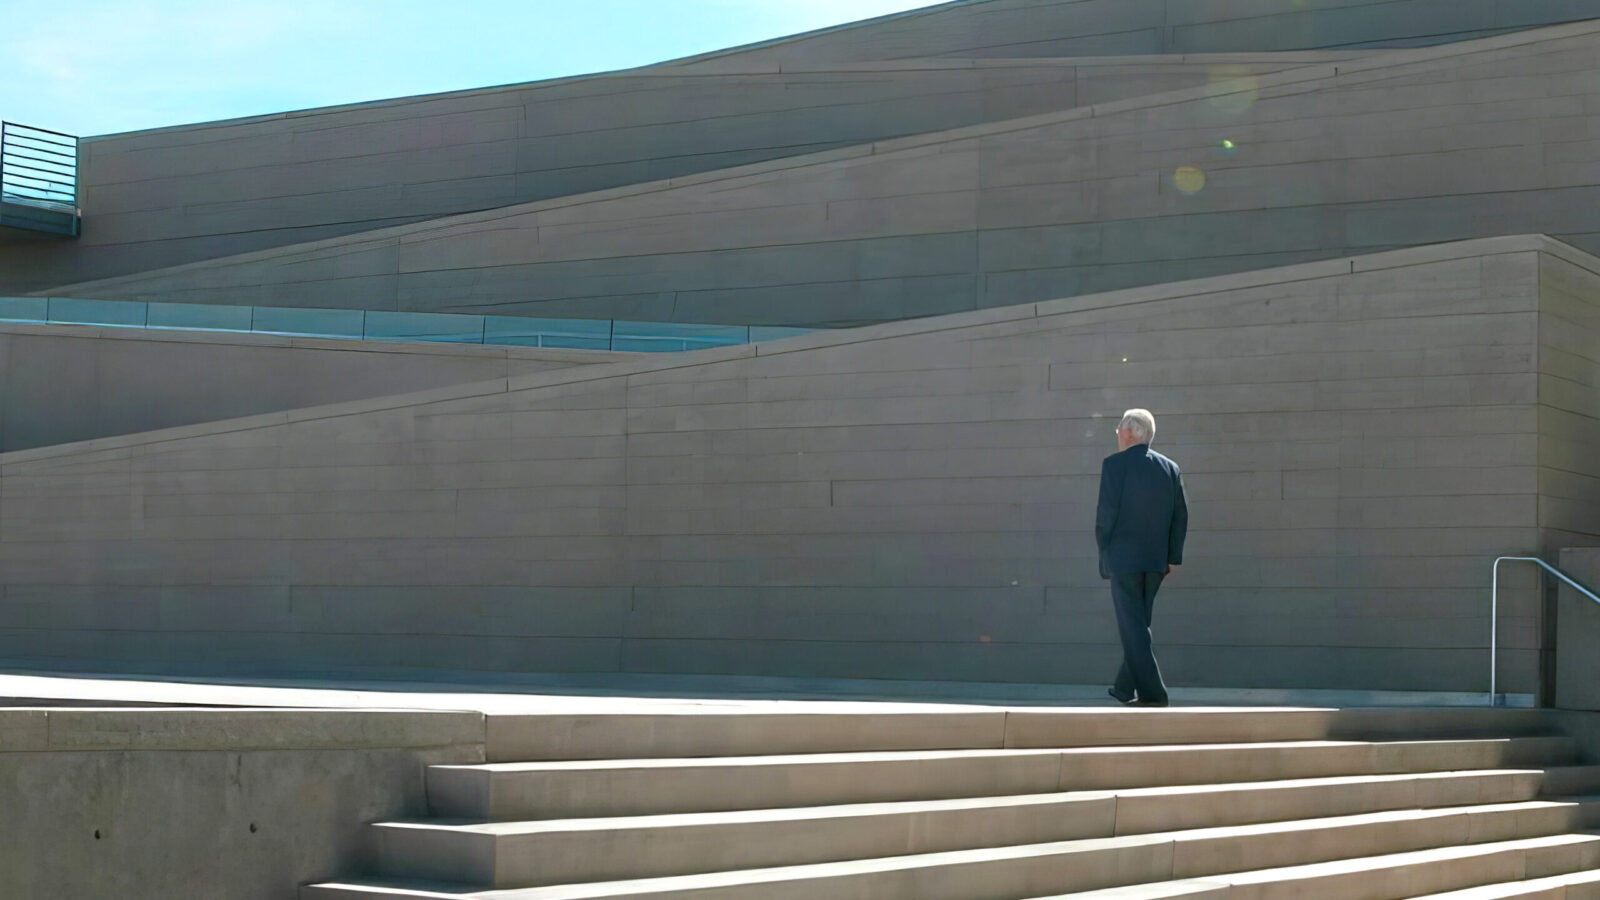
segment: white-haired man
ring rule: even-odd
[[[1101,577],[1110,580],[1124,659],[1109,695],[1127,705],[1168,706],[1168,694],[1153,652],[1150,627],[1155,596],[1164,578],[1181,565],[1188,518],[1184,486],[1178,464],[1149,447],[1155,435],[1154,415],[1143,409],[1126,410],[1116,430],[1119,452],[1103,460],[1095,528]]]

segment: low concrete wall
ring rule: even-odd
[[[347,710],[230,710],[0,709],[0,893],[8,900],[60,900],[67,897],[130,900],[294,900],[301,883],[349,874],[370,859],[368,822],[425,813],[424,765],[479,762],[484,758],[484,718],[481,713]]]
[[[1557,621],[1556,704],[1559,708],[1573,710],[1600,710],[1600,618],[1600,606],[1563,584],[1559,591]],[[1563,549],[1559,557],[1561,570],[1593,590],[1600,588],[1600,548]],[[1600,723],[1595,726],[1596,747],[1600,749]]]
[[[603,352],[441,344],[407,344],[201,332],[173,332],[66,325],[6,325],[0,328],[0,452],[47,446],[444,386],[533,373],[628,356]]]

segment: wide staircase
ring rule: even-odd
[[[1538,710],[1055,709],[1041,710],[797,714],[691,711],[635,715],[490,717],[486,765],[431,766],[425,774],[432,818],[375,823],[376,874],[302,888],[301,900],[408,898],[763,900],[967,900],[1217,898],[1329,898],[1333,900],[1540,898],[1600,898],[1600,795],[1600,766],[1583,765],[1578,746]]]

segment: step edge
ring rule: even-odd
[[[1463,844],[1309,864],[1186,878],[1175,881],[1214,881],[1220,884],[1234,884],[1244,877],[1311,869],[1336,863],[1368,862],[1367,871],[1425,861],[1422,857],[1447,853],[1446,860],[1589,843],[1600,845],[1600,832],[1571,832],[1559,834],[1473,844]],[[790,867],[744,870],[693,876],[674,876],[572,885],[504,889],[465,888],[499,900],[543,900],[538,892],[548,893],[557,888],[587,888],[593,892],[616,889],[670,887],[669,882],[688,878],[722,880],[721,884],[694,886],[708,888],[762,883],[763,879],[730,880],[735,877],[797,870],[842,866],[846,863],[826,863]],[[319,883],[305,887],[340,889],[374,887],[381,890],[392,884],[403,891],[407,885],[420,883],[382,879],[355,879],[347,881]],[[479,895],[460,892],[463,888],[457,885],[457,894],[415,894],[429,900],[461,900]],[[625,895],[594,893],[594,899]],[[1169,882],[1150,882],[1147,884],[1165,884]]]
[[[488,775],[508,775],[532,772],[569,772],[602,771],[620,768],[663,770],[715,767],[754,767],[764,765],[798,765],[861,762],[924,761],[950,759],[1012,758],[1053,754],[1080,755],[1115,753],[1149,754],[1200,750],[1233,751],[1248,749],[1264,750],[1325,749],[1360,747],[1376,748],[1479,744],[1536,746],[1540,742],[1576,748],[1576,740],[1566,735],[1521,735],[1517,736],[1385,741],[1357,741],[1335,740],[1245,742],[1028,748],[991,748],[895,751],[857,751],[712,757],[665,757],[630,759],[566,760],[427,765],[427,771],[482,773]]]
[[[1157,787],[1099,789],[964,797],[883,801],[805,806],[549,819],[499,820],[457,816],[421,817],[373,822],[371,826],[416,829],[435,828],[453,833],[520,834],[504,826],[519,824],[530,826],[525,833],[601,831],[607,829],[724,825],[795,821],[814,817],[759,816],[782,811],[817,811],[816,819],[901,815],[1003,806],[1023,807],[1080,802],[1102,802],[1108,799],[1169,797],[1175,801],[1191,796],[1221,793],[1291,791],[1428,783],[1476,781],[1538,776],[1546,770],[1538,768],[1503,768],[1324,776],[1256,782],[1225,782]],[[1533,796],[1522,802],[1567,800],[1563,797]],[[612,823],[608,826],[574,827],[576,823]],[[474,827],[500,826],[481,832],[473,832]],[[1407,809],[1440,809],[1453,807],[1402,807]]]

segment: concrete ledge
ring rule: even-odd
[[[51,748],[188,749],[423,748],[467,745],[482,742],[483,714],[473,712],[358,710],[70,710],[49,713]]]
[[[49,748],[49,712],[45,710],[29,709],[0,709],[0,752],[45,750]]]
[[[0,751],[148,751],[382,749],[420,749],[481,745],[484,737],[484,714],[475,712],[330,709],[326,710],[119,708],[30,709],[0,709]]]
[[[106,674],[104,660],[54,659],[47,661],[0,660],[0,696],[40,698],[39,706],[54,706],[60,701],[118,706],[134,702],[145,705],[304,708],[473,709],[490,713],[545,712],[634,713],[672,707],[714,712],[724,709],[779,711],[826,711],[883,712],[887,703],[900,703],[899,711],[982,711],[1060,707],[1088,710],[1115,706],[1101,685],[715,675],[656,675],[636,673],[520,673],[411,668],[355,667],[302,674],[227,672],[193,666],[144,666]],[[1175,712],[1198,707],[1252,709],[1269,707],[1324,710],[1368,708],[1490,708],[1486,693],[1455,692],[1173,687]],[[1532,708],[1533,695],[1511,694],[1499,710]]]

